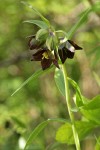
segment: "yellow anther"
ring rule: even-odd
[[[49,59],[48,53],[46,52],[45,52],[41,55],[43,55],[42,59],[45,59],[43,58]]]

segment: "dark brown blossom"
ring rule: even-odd
[[[29,45],[30,50],[35,50],[35,52],[32,56],[32,61],[40,61],[41,63],[42,69],[44,70],[48,68],[53,64],[58,68],[59,68],[58,59],[58,54],[60,58],[62,63],[64,63],[67,58],[73,59],[72,58],[74,57],[75,51],[76,50],[81,50],[82,48],[73,42],[74,41],[68,40],[64,41],[64,38],[60,39],[60,43],[58,45],[58,52],[57,52],[55,47],[55,43],[51,43],[55,41],[51,40],[52,38],[53,37],[49,38],[46,38],[45,40],[45,38],[41,40],[37,40],[35,35],[33,35],[28,38],[30,38],[29,41],[28,45]]]
[[[42,47],[44,45],[44,41],[36,40],[35,35],[33,35],[28,38],[30,38],[28,43],[30,50],[38,49]]]
[[[64,42],[61,42],[59,47],[58,50],[59,55],[62,63],[64,63],[67,58],[73,59],[72,58],[74,57],[75,51],[75,50],[79,50],[83,49],[72,41],[70,40],[68,40]]]
[[[52,63],[58,68],[59,68],[58,61],[58,57],[57,59],[56,54],[52,54],[52,52],[46,48],[42,49],[39,49],[36,53],[32,55],[32,61],[41,61],[41,65],[43,70],[44,70],[50,67]]]

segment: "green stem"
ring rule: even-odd
[[[67,76],[67,71],[64,63],[62,66],[62,67],[64,79],[65,85],[65,93],[67,106],[69,114],[70,119],[72,124],[72,129],[75,143],[76,147],[77,150],[81,150],[80,145],[80,144],[77,132],[75,127],[75,123],[73,122],[75,122],[73,114],[71,110],[70,97],[69,92],[69,88]]]

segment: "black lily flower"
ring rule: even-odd
[[[75,50],[79,50],[83,49],[72,41],[71,40],[67,40],[67,41],[61,43],[58,49],[58,51],[60,58],[63,64],[67,58],[73,59],[72,58],[74,57],[75,51]]]
[[[44,70],[50,67],[52,63],[58,68],[59,68],[58,62],[58,58],[55,52],[54,55],[53,55],[51,51],[46,48],[41,49],[43,48],[40,49],[35,53],[32,55],[32,61],[41,61],[41,65],[43,70]]]
[[[36,40],[36,39],[35,35],[29,36],[29,39],[30,37],[28,44],[28,45],[31,51],[32,50],[41,48],[44,44],[44,41],[42,41]]]

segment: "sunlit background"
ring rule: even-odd
[[[35,72],[41,68],[40,63],[31,61],[31,56],[30,51],[28,47],[28,40],[26,37],[30,35],[35,34],[38,29],[39,28],[31,24],[23,23],[23,21],[33,19],[40,19],[31,9],[23,5],[20,0],[1,0],[0,3],[0,150],[21,150],[24,146],[27,139],[31,131],[41,122],[49,118],[64,118],[68,119],[68,114],[65,99],[59,92],[56,86],[54,79],[54,72],[49,73],[41,76],[37,79],[31,81],[14,95],[11,98],[11,94],[27,79]],[[84,24],[80,27],[72,38],[79,46],[83,47],[83,51],[77,51],[73,60],[67,60],[66,65],[68,72],[68,76],[76,81],[80,87],[82,94],[88,98],[91,98],[95,96],[100,93],[100,27],[100,11],[92,11],[88,16]],[[40,11],[52,24],[56,30],[60,29],[68,32],[79,19],[84,11],[95,3],[100,1],[84,0],[73,0],[75,1],[67,0],[26,0],[28,2]],[[63,150],[67,148],[67,144],[60,144],[56,142],[55,137],[56,129],[62,124],[53,122],[49,124],[45,130],[43,130],[30,146],[29,150],[44,150],[48,149]],[[95,142],[93,139],[88,139],[81,143],[83,150],[94,150],[94,146]],[[74,95],[74,90],[70,86],[71,94],[72,99]],[[72,145],[73,146],[68,147],[68,150],[73,150],[76,148]],[[57,148],[52,148],[52,145],[57,146]],[[77,115],[77,119],[81,118]]]

